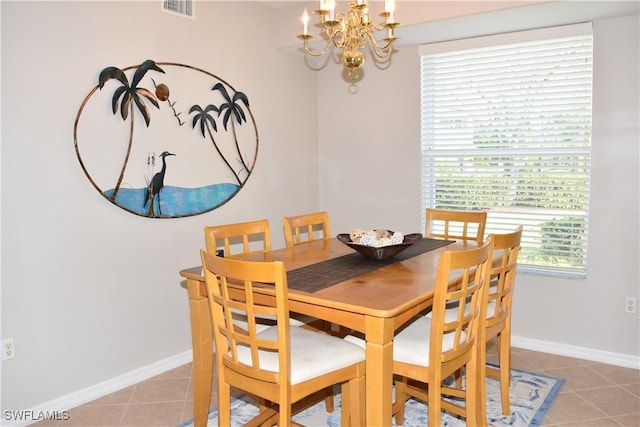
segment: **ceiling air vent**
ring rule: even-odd
[[[163,12],[178,16],[194,19],[194,0],[161,0],[161,9]]]

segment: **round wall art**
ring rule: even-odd
[[[99,193],[111,203],[133,214],[153,218],[171,218],[197,215],[213,210],[229,201],[243,188],[255,166],[258,150],[258,133],[247,95],[213,74],[195,67],[175,63],[146,60],[142,64],[120,68],[110,66],[101,70],[97,84],[82,102],[74,124],[74,141],[77,157],[86,176]]]

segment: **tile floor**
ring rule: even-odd
[[[544,427],[561,426],[587,427],[592,426],[623,426],[640,427],[640,370],[625,368],[584,360],[513,348],[512,353],[513,367],[563,378],[567,381],[554,405],[543,421]],[[189,364],[124,389],[71,410],[67,421],[35,423],[37,427],[52,426],[128,426],[132,427],[153,426],[175,426],[192,418],[192,402],[191,365]],[[495,361],[495,347],[491,346],[489,353],[489,361]],[[216,406],[215,395],[211,404]]]

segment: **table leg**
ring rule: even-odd
[[[366,350],[366,424],[372,426],[391,426],[393,375],[393,319],[368,317],[365,320]]]
[[[213,366],[213,351],[211,317],[210,317],[208,301],[201,288],[204,284],[198,280],[186,279],[189,299],[193,353],[193,380],[194,388],[193,405],[194,427],[206,427],[211,397]]]

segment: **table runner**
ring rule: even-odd
[[[355,277],[416,256],[452,243],[455,241],[425,238],[420,240],[391,259],[383,260],[375,260],[365,257],[357,252],[296,269],[287,272],[288,288],[310,292],[314,292]]]

